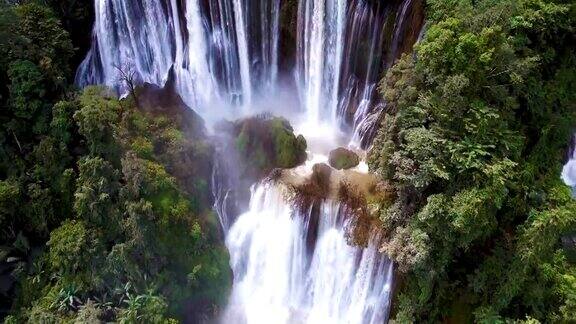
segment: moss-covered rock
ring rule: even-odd
[[[135,90],[138,97],[138,113],[131,113],[125,117],[129,133],[120,135],[128,142],[126,148],[132,150],[141,158],[149,159],[156,158],[165,166],[167,171],[175,178],[178,185],[194,198],[194,205],[211,206],[214,202],[208,185],[211,180],[213,162],[214,148],[208,138],[203,119],[191,108],[186,105],[170,83],[173,77],[169,75],[169,81],[163,88],[146,83]],[[132,136],[138,133],[146,136]]]
[[[329,158],[329,162],[332,167],[339,170],[345,169],[349,169],[355,167],[359,164],[359,158],[357,154],[352,151],[342,147],[340,147],[330,152]]]
[[[276,168],[292,168],[297,166],[306,160],[306,150],[307,146],[306,141],[303,136],[296,136],[289,122],[283,118],[273,117],[269,115],[259,115],[259,116],[243,119],[234,123],[231,131],[235,138],[235,147],[244,163],[244,175],[251,176],[261,176],[266,174]]]

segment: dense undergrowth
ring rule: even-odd
[[[184,135],[184,126],[173,111],[165,116],[143,112],[132,99],[119,100],[106,88],[92,87],[77,93],[70,84],[73,68],[74,48],[68,32],[64,30],[53,10],[42,4],[31,2],[15,6],[0,4],[0,106],[0,256],[0,274],[3,284],[0,293],[0,318],[7,323],[44,323],[116,321],[125,323],[172,322],[184,318],[195,321],[211,316],[224,301],[230,281],[227,252],[220,242],[216,215],[211,211],[211,198],[207,197],[212,151],[201,129],[195,131],[196,137]]]
[[[369,158],[370,169],[384,178],[387,188],[378,220],[360,228],[381,225],[388,239],[381,249],[397,262],[399,273],[392,318],[397,322],[573,322],[576,318],[576,251],[571,243],[576,233],[576,203],[559,176],[576,119],[575,4],[569,0],[428,0],[426,33],[412,55],[404,55],[388,72],[379,89],[388,106]],[[91,87],[79,92],[71,86],[74,70],[89,42],[90,1],[12,1],[21,5],[0,4],[0,319],[9,323],[116,322],[173,322],[193,313],[195,322],[216,312],[230,284],[226,251],[218,241],[217,224],[207,189],[212,149],[197,123],[191,131],[173,111],[166,115],[137,105],[133,98],[119,101],[105,88]],[[301,163],[305,144],[281,119],[268,119],[266,128],[236,124],[234,147],[259,171]],[[294,51],[296,4],[293,0],[282,2],[282,63],[289,69]],[[317,196],[326,195],[325,179],[306,188]],[[340,198],[358,204],[350,192],[341,189]]]
[[[371,169],[393,184],[396,191],[396,202],[382,207],[380,217],[390,240],[381,247],[398,263],[400,281],[394,303],[394,319],[397,323],[446,321],[451,323],[476,322],[493,323],[511,321],[570,322],[576,320],[576,260],[569,258],[574,247],[561,242],[576,234],[576,202],[559,177],[576,119],[576,61],[575,48],[576,8],[573,1],[524,0],[520,1],[462,1],[430,0],[427,5],[428,24],[424,39],[417,46],[413,56],[403,56],[381,82],[380,91],[387,104],[387,111],[369,157]]]

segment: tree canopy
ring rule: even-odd
[[[0,292],[0,318],[7,323],[117,322],[124,323],[172,323],[184,317],[190,308],[198,320],[213,313],[222,304],[230,283],[227,253],[218,236],[216,215],[211,211],[211,204],[198,198],[206,196],[195,184],[209,182],[209,173],[190,173],[191,186],[171,175],[179,162],[175,156],[195,156],[199,165],[212,157],[205,151],[206,141],[200,133],[195,137],[183,137],[180,123],[165,116],[154,116],[138,109],[133,98],[120,100],[105,87],[90,87],[78,92],[70,82],[74,49],[68,32],[63,28],[57,15],[66,15],[59,10],[56,15],[50,7],[39,2],[26,2],[16,5],[0,5],[0,208],[0,277],[8,286]],[[78,22],[67,21],[71,26]]]
[[[576,231],[576,203],[559,177],[568,143],[576,121],[576,74],[574,38],[576,6],[571,2],[530,0],[516,1],[449,1],[435,0],[428,2],[429,23],[422,41],[417,45],[413,56],[405,55],[390,69],[380,85],[380,91],[387,104],[387,110],[369,157],[371,169],[395,185],[397,198],[393,204],[382,208],[381,217],[390,238],[382,247],[398,264],[403,277],[395,309],[395,321],[499,322],[530,319],[546,322],[564,322],[574,320],[576,288],[574,281],[576,268],[561,240]]]

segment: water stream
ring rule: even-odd
[[[224,322],[233,323],[240,319],[249,323],[382,323],[387,319],[393,273],[393,265],[388,258],[377,251],[374,243],[365,249],[349,246],[344,234],[347,224],[345,207],[334,201],[325,201],[320,204],[318,212],[310,208],[303,211],[286,201],[287,190],[283,187],[264,183],[253,188],[249,211],[241,215],[228,232],[226,243],[230,251],[232,268],[234,272],[234,288]]]
[[[365,0],[299,0],[292,20],[297,20],[294,67],[283,77],[294,81],[281,84],[280,66],[283,56],[279,51],[282,38],[280,24],[282,6],[291,2],[275,0],[95,0],[96,14],[92,48],[77,72],[77,85],[106,84],[121,93],[125,91],[118,77],[118,69],[130,69],[136,72],[139,81],[163,86],[172,76],[174,86],[185,102],[209,122],[223,118],[233,119],[269,108],[276,114],[286,116],[309,141],[309,161],[298,171],[309,174],[313,163],[326,160],[326,152],[341,144],[366,147],[384,105],[376,99],[376,84],[391,61],[399,55],[399,42],[412,23],[409,18],[415,0],[392,1],[388,4]],[[347,225],[346,207],[330,199],[323,200],[313,209],[303,210],[291,199],[289,191],[281,185],[264,182],[253,184],[247,210],[239,210],[232,197],[234,178],[230,162],[217,160],[212,186],[234,273],[234,285],[223,321],[230,323],[384,323],[388,318],[393,280],[393,263],[377,250],[380,238],[374,235],[366,249],[349,245],[345,235]],[[283,98],[297,98],[290,104]]]
[[[571,141],[570,148],[569,153],[568,151],[567,161],[562,170],[561,177],[566,185],[572,188],[573,197],[576,197],[576,134],[574,134]]]

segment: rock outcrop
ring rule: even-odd
[[[329,158],[329,162],[332,167],[338,170],[345,170],[353,168],[359,165],[359,158],[357,154],[352,151],[342,147],[340,147],[330,152]]]
[[[145,82],[141,87],[137,88],[136,93],[138,100],[140,110],[153,116],[163,116],[169,118],[176,123],[179,128],[187,135],[194,137],[206,137],[206,128],[203,120],[192,108],[187,106],[179,95],[168,82],[163,88]]]
[[[239,155],[243,161],[239,167],[243,167],[243,175],[257,178],[268,175],[274,168],[281,168],[285,169],[295,167],[303,163],[306,159],[306,150],[307,146],[306,141],[303,136],[296,136],[291,126],[287,120],[269,115],[259,115],[234,122],[228,127],[234,138],[234,145]]]
[[[191,108],[187,106],[169,83],[163,88],[146,83],[136,89],[136,94],[138,98],[138,109],[157,121],[154,130],[158,135],[159,140],[153,143],[152,151],[165,163],[167,170],[188,193],[195,197],[202,206],[210,206],[214,203],[209,186],[213,168],[214,147],[209,140],[203,119]]]

